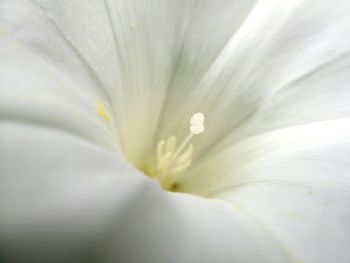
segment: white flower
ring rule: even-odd
[[[350,258],[350,54],[350,2],[343,0],[260,0],[204,0],[200,1],[190,0],[2,0],[0,4],[0,242],[3,262],[123,262],[152,263],[236,262],[261,263],[265,262],[346,263]],[[189,138],[176,155],[175,138],[179,144]],[[190,122],[191,116],[200,111],[205,119],[198,115]]]

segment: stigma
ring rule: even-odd
[[[192,158],[194,147],[190,142],[193,136],[201,134],[205,131],[204,122],[205,118],[202,113],[198,112],[193,115],[190,120],[189,133],[178,147],[178,142],[176,136],[170,136],[168,139],[159,141],[157,145],[156,157],[156,163],[157,175],[156,177],[163,189],[172,191],[177,186],[178,182],[181,177],[183,171],[187,169],[192,163]]]

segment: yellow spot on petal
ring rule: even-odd
[[[99,101],[96,104],[96,114],[106,123],[108,123],[109,119],[109,116],[103,103]]]

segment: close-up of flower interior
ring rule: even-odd
[[[280,263],[350,263],[350,1],[338,0],[90,0],[0,0],[0,263]]]

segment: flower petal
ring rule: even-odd
[[[235,260],[242,262],[289,262],[290,257],[268,233],[250,216],[221,201],[206,200],[188,195],[167,193],[161,190],[157,184],[123,162],[115,155],[68,133],[30,124],[8,121],[1,123],[0,166],[1,181],[0,188],[0,241],[5,262],[102,262],[211,262],[230,263]]]
[[[280,27],[272,42],[262,50],[265,59],[265,63],[261,60],[253,67],[262,69],[251,75],[255,82],[260,85],[259,89],[269,90],[258,105],[259,109],[242,130],[234,136],[239,137],[243,135],[255,134],[286,127],[320,121],[350,117],[350,107],[348,102],[350,98],[350,90],[347,84],[349,80],[350,50],[349,25],[350,3],[346,1],[338,1],[337,6],[331,1],[326,0],[317,2],[311,1],[303,1]],[[313,10],[307,13],[306,10]]]
[[[347,262],[350,256],[349,248],[350,240],[349,230],[350,206],[350,179],[349,175],[350,133],[350,118],[309,124],[282,129],[251,138],[234,145],[225,152],[220,152],[205,163],[202,168],[196,171],[197,175],[191,181],[182,183],[193,193],[206,194],[211,197],[220,198],[235,203],[244,210],[254,215],[289,249],[290,253],[296,256],[301,262]]]

